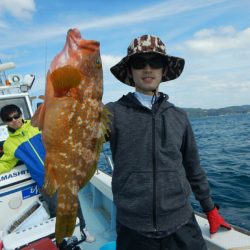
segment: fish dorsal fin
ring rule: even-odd
[[[45,107],[44,103],[40,105],[35,112],[31,119],[31,122],[32,126],[37,127],[41,130],[43,129],[43,125],[45,113]]]

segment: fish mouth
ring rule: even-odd
[[[86,52],[87,53],[94,53],[99,51],[100,43],[98,41],[92,40],[85,40],[81,39],[79,42],[79,48]]]
[[[74,28],[75,29],[70,29],[68,32],[68,37],[70,41],[71,46],[76,49],[80,49],[88,53],[95,52],[96,52],[99,50],[100,44],[98,41],[92,40],[88,40],[82,39],[80,31],[78,29]]]
[[[68,31],[67,38],[69,40],[69,44],[71,44],[71,46],[76,48],[78,47],[81,40],[82,40],[80,31],[77,29],[71,29]]]
[[[68,35],[70,36],[79,37],[77,38],[81,39],[81,34],[79,30],[75,28],[74,29],[70,29],[68,32]]]

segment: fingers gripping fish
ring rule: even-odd
[[[42,136],[46,150],[45,167],[45,181],[44,188],[48,194],[52,194],[57,191],[58,193],[58,200],[55,233],[58,244],[66,237],[71,236],[74,230],[77,212],[77,195],[79,190],[88,182],[95,172],[102,145],[108,124],[108,112],[104,109],[102,104],[103,82],[102,67],[99,48],[99,42],[91,40],[83,40],[80,33],[77,29],[70,29],[67,34],[66,44],[63,49],[53,60],[47,75],[45,95],[44,103],[39,107],[32,119],[32,123],[42,129]]]

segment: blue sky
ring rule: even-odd
[[[119,82],[111,75],[109,68],[126,55],[128,45],[134,38],[144,34],[158,35],[166,44],[168,54],[181,57],[186,60],[185,68],[179,79],[160,84],[160,90],[169,95],[169,101],[181,107],[219,108],[228,106],[250,104],[250,0],[170,0],[166,1],[152,0],[129,0],[125,1],[111,0],[100,1],[70,0],[0,0],[0,58],[3,63],[15,62],[16,68],[4,72],[8,74],[34,74],[36,78],[31,94],[37,96],[44,93],[45,81],[45,75],[52,59],[64,46],[66,34],[69,28],[78,28],[84,38],[98,40],[101,44],[101,52],[104,74],[104,91],[103,102],[113,101],[130,91],[135,90]]]

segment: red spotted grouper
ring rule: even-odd
[[[32,119],[33,125],[42,129],[42,137],[46,151],[45,166],[45,179],[44,188],[48,194],[52,194],[57,191],[58,197],[55,234],[58,243],[62,242],[63,238],[71,236],[74,230],[75,226],[78,205],[77,198],[78,191],[90,180],[96,170],[98,160],[108,124],[108,113],[104,108],[102,103],[103,85],[103,79],[102,66],[99,48],[100,45],[98,41],[82,39],[80,32],[76,29],[70,29],[67,34],[66,44],[63,49],[53,60],[47,75],[44,104],[39,107]]]

